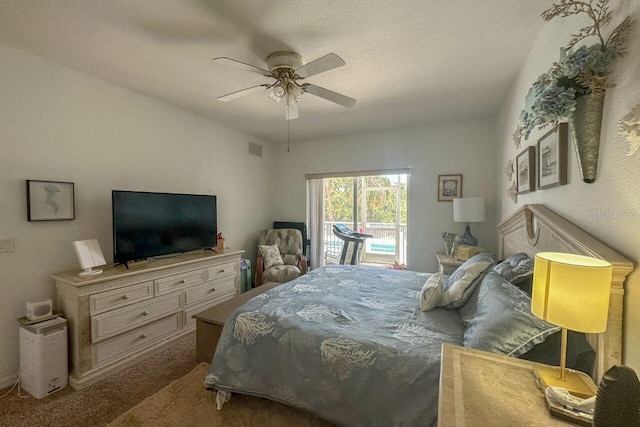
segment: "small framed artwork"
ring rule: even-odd
[[[451,175],[438,175],[438,201],[450,201],[456,198],[462,198],[462,174],[453,174]]]
[[[72,220],[75,218],[74,195],[74,183],[67,182],[27,180],[27,195],[28,221]]]
[[[535,148],[531,145],[521,152],[516,158],[517,193],[518,194],[524,194],[535,190]]]
[[[538,157],[537,161],[538,169],[538,189],[544,189],[567,184],[567,172],[568,128],[567,123],[561,123],[538,140]]]

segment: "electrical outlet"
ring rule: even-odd
[[[0,252],[13,252],[14,250],[15,244],[14,237],[3,237],[1,238],[0,239]]]

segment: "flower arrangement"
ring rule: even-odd
[[[387,266],[387,269],[400,270],[406,270],[406,265],[404,264],[400,264],[396,261],[395,260],[393,265],[391,265]]]
[[[573,35],[566,47],[568,51],[562,49],[560,61],[554,63],[548,71],[540,76],[533,85],[536,95],[536,100],[532,107],[532,114],[526,115],[522,128],[529,131],[536,125],[542,129],[549,124],[554,125],[570,116],[576,107],[576,98],[583,95],[602,96],[606,90],[615,86],[611,78],[611,66],[615,60],[625,54],[625,38],[635,22],[628,15],[611,33],[606,40],[602,33],[603,28],[610,23],[612,16],[608,6],[610,0],[562,0],[542,13],[543,19],[548,22],[557,17],[567,17],[572,15],[585,14],[594,22]],[[574,50],[575,44],[590,37],[595,37],[599,40],[594,45],[584,45]]]

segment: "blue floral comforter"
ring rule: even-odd
[[[307,410],[333,423],[348,426],[427,426],[436,423],[441,347],[443,342],[462,345],[463,331],[458,312],[437,309],[427,312],[420,312],[418,295],[429,274],[368,267],[328,266],[317,269],[291,282],[282,285],[252,299],[234,312],[225,325],[205,385],[212,390],[248,394],[278,401]]]

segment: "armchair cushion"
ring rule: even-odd
[[[297,266],[291,265],[277,265],[269,268],[264,271],[262,275],[262,283],[272,282],[285,283],[289,281],[293,280],[301,275],[301,271]]]
[[[274,266],[285,265],[277,245],[273,244],[274,245],[258,245],[258,255],[263,258],[264,265],[265,271]]]

